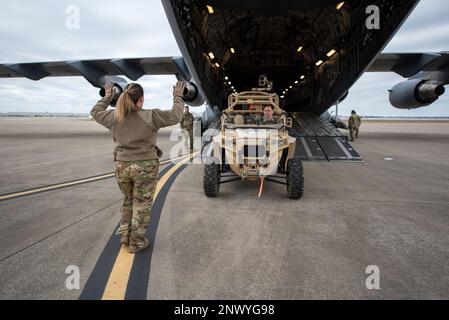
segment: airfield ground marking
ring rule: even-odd
[[[90,177],[62,183],[40,187],[22,191],[16,192],[9,194],[0,195],[0,201],[3,201],[11,199],[30,195],[38,193],[50,191],[67,187],[88,183],[105,179],[110,178],[115,176],[115,173],[109,173],[101,175]],[[162,165],[181,159],[188,158],[192,155],[188,154],[177,158],[171,159],[166,160],[161,162],[160,165]]]
[[[122,246],[113,267],[105,288],[102,298],[102,300],[124,300],[128,283],[135,255],[128,253],[126,249]],[[153,200],[154,201],[165,184],[169,179],[180,167],[191,159],[189,156],[187,159],[183,159],[170,169],[167,173],[162,176],[157,185]]]

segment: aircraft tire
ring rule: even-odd
[[[299,200],[303,196],[304,184],[304,173],[302,161],[294,158],[288,161],[286,180],[287,180],[287,192],[290,199]]]
[[[220,169],[219,165],[218,165],[214,163],[210,164],[205,164],[204,166],[203,181],[203,186],[204,194],[208,197],[217,197],[219,193],[220,181]]]

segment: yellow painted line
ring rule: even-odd
[[[124,246],[122,246],[117,257],[110,275],[104,292],[101,300],[124,300],[127,286],[135,254],[128,253]],[[161,177],[157,185],[153,198],[153,202],[154,202],[159,192],[168,180],[184,163],[188,162],[192,158],[188,157],[187,159],[184,159],[175,165]],[[198,152],[195,152],[191,157],[195,156]]]
[[[0,195],[0,201],[7,200],[13,198],[29,195],[46,191],[49,191],[65,187],[77,185],[113,177],[115,176],[115,173],[109,173],[104,175],[88,178],[86,178],[69,182],[52,185],[48,186],[40,187],[24,191],[20,191],[15,193],[4,195]],[[175,158],[166,160],[161,162],[160,165],[162,165],[181,159],[190,157],[190,154]]]

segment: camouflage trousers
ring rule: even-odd
[[[353,141],[358,138],[359,130],[359,128],[357,127],[351,127],[350,130],[350,140]]]
[[[193,152],[193,128],[186,128],[188,129],[184,129],[188,132],[188,135],[186,138],[187,143],[187,147],[190,148],[190,152]],[[188,141],[187,142],[187,137],[188,137]]]
[[[140,245],[144,243],[145,239],[145,233],[150,221],[150,215],[153,202],[153,198],[156,188],[158,180],[158,174],[159,160],[145,160],[143,161],[116,161],[116,171],[115,173],[118,185],[123,195],[123,201],[121,209],[121,221],[119,231],[122,235],[130,236],[129,245]]]

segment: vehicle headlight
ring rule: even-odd
[[[272,148],[277,148],[283,145],[283,140],[281,139],[270,139],[270,144]]]
[[[278,139],[278,146],[280,147],[284,145],[285,143],[283,139]]]

